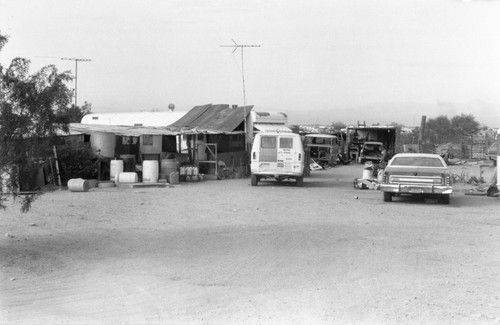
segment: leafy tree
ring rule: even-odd
[[[91,113],[91,108],[92,104],[85,101],[83,107],[72,105],[70,107],[66,107],[58,109],[57,114],[60,119],[66,123],[80,123],[83,117],[86,115]]]
[[[62,183],[67,185],[67,181],[73,178],[79,178],[88,179],[97,178],[98,168],[97,160],[96,160],[92,151],[89,147],[82,145],[78,145],[76,146],[59,148],[58,153],[58,158]]]
[[[28,175],[49,145],[51,137],[55,135],[59,127],[67,131],[67,124],[58,119],[56,112],[67,107],[71,100],[72,93],[65,84],[73,78],[69,72],[59,72],[55,66],[51,65],[44,67],[39,71],[31,75],[29,71],[30,61],[22,58],[14,58],[6,69],[0,65],[0,172],[9,174],[3,188],[13,193],[14,199],[20,199],[22,211],[27,211],[36,196],[20,196],[15,189],[19,188],[19,181],[15,175]],[[0,51],[9,38],[0,33]],[[5,208],[4,203],[6,198],[3,192],[0,196],[0,207]]]
[[[335,121],[331,123],[331,126],[336,130],[340,130],[344,128],[346,128],[347,125],[343,122],[339,121]]]
[[[427,121],[426,126],[425,137],[429,139],[432,142],[441,143],[445,143],[453,140],[455,135],[450,121],[446,115],[441,115],[433,119],[433,117]]]
[[[472,135],[476,133],[480,130],[480,124],[476,121],[474,116],[471,114],[462,114],[459,116],[454,116],[451,120],[451,126],[455,133],[460,136]]]
[[[298,125],[291,125],[290,128],[291,129],[293,133],[299,134],[300,132],[300,126]]]

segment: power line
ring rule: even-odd
[[[246,45],[237,44],[232,38],[233,45],[220,45],[220,47],[233,47],[234,49],[232,53],[234,53],[237,49],[241,49],[241,63],[242,69],[241,73],[242,73],[243,95],[244,118],[244,122],[245,142],[245,149],[247,149],[247,137],[246,116],[247,116],[246,109],[246,94],[245,87],[244,66],[244,48],[249,47],[260,47],[260,45]]]

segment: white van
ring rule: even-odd
[[[304,160],[305,156],[301,137],[297,134],[286,132],[278,132],[268,133],[262,132],[255,135],[252,148],[251,157],[251,185],[255,187],[262,178],[274,178],[279,182],[285,179],[296,179],[296,186],[303,186],[304,168]]]

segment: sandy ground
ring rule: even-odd
[[[16,206],[0,212],[0,324],[500,324],[500,198],[463,195],[470,185],[457,184],[450,205],[442,205],[433,200],[402,198],[384,204],[381,191],[353,189],[353,178],[362,176],[362,165],[349,165],[311,173],[301,189],[288,183],[263,182],[251,188],[249,179],[241,179],[182,183],[172,188],[142,189],[97,188],[85,193],[62,190],[44,194],[27,214],[21,214]],[[478,173],[479,166],[455,167],[455,173]]]

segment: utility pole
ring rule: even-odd
[[[245,151],[247,151],[247,132],[246,119],[247,115],[246,110],[246,96],[245,87],[244,66],[244,48],[249,47],[260,47],[260,45],[243,45],[237,44],[232,38],[233,45],[220,45],[220,47],[233,47],[234,49],[232,53],[234,53],[239,47],[241,50],[241,60],[242,72],[243,94],[243,99],[244,117],[243,121],[244,121],[245,143]]]
[[[423,142],[425,130],[426,121],[426,117],[424,114],[421,118],[421,124],[419,132],[419,137],[418,142],[419,152],[422,153],[423,153]]]
[[[63,57],[65,58],[61,58],[61,60],[70,60],[75,62],[75,107],[77,107],[77,84],[78,66],[78,62],[83,61],[83,62],[87,62],[91,61],[90,59],[76,58],[71,58]]]

